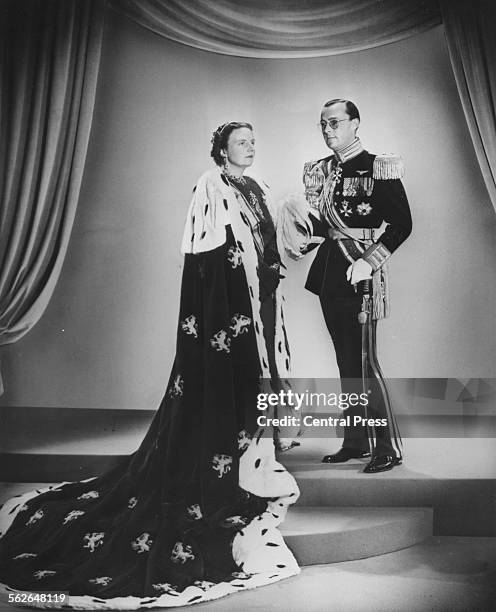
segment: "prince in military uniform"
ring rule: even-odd
[[[348,100],[336,99],[323,104],[320,122],[323,138],[333,154],[321,160],[306,163],[304,167],[305,202],[287,201],[283,216],[283,237],[287,251],[295,258],[301,257],[315,245],[315,236],[320,237],[320,245],[308,275],[306,289],[319,296],[326,324],[333,341],[340,373],[343,392],[360,392],[359,386],[366,384],[370,402],[364,415],[361,406],[347,409],[352,421],[355,415],[384,420],[388,425],[369,430],[363,425],[345,427],[343,446],[338,452],[323,458],[325,463],[342,463],[354,458],[371,458],[364,471],[368,474],[388,470],[401,462],[400,440],[387,392],[375,355],[375,337],[377,320],[388,315],[387,260],[409,235],[412,227],[409,205],[401,180],[403,169],[401,160],[393,155],[374,155],[364,149],[357,135],[360,119],[359,110]],[[369,359],[370,369],[365,375],[362,357],[363,330],[358,318],[363,309],[363,281],[371,288],[366,291],[371,294]]]

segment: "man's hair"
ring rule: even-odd
[[[354,103],[349,100],[343,99],[334,99],[325,103],[322,107],[329,107],[335,104],[341,103],[345,103],[345,110],[351,120],[356,118],[356,119],[360,120],[360,115],[358,109]]]

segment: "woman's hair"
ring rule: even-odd
[[[211,141],[212,145],[211,156],[219,167],[224,164],[225,160],[221,154],[221,150],[226,149],[230,134],[235,130],[241,128],[246,128],[253,130],[252,125],[246,122],[230,122],[220,125],[214,132]]]

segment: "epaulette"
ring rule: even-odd
[[[312,160],[304,163],[303,169],[303,173],[305,174],[315,166],[320,160]]]
[[[305,162],[303,168],[303,177],[318,167],[322,168],[323,164],[329,159],[327,158],[322,158],[324,159],[313,160]]]
[[[404,174],[404,166],[402,158],[400,156],[393,154],[382,154],[376,156],[373,163],[373,178],[385,180],[390,179],[401,179]]]

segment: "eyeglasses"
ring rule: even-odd
[[[348,118],[340,120],[336,119],[331,119],[327,121],[321,120],[319,124],[320,129],[325,132],[326,127],[329,126],[332,130],[336,130],[339,126],[340,123],[346,121],[351,120]]]

